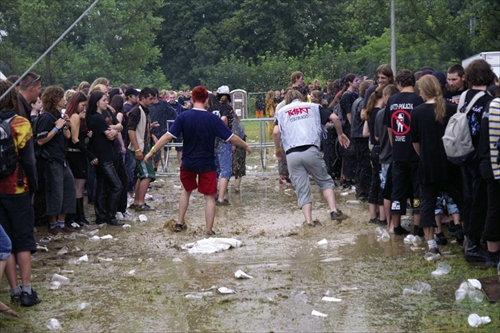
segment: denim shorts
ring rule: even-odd
[[[10,239],[1,225],[0,226],[0,261],[5,261],[10,257],[12,249],[12,244]]]
[[[218,146],[215,149],[216,162],[217,170],[217,175],[219,179],[221,178],[230,179],[232,172],[232,144],[224,142],[219,142]]]
[[[459,213],[458,207],[457,206],[449,194],[445,192],[440,192],[440,194],[437,199],[435,211],[435,215],[439,215],[444,214],[444,203],[446,204],[449,216],[450,215]]]
[[[380,174],[380,188],[383,189],[384,189],[386,184],[387,178],[387,174],[390,164],[380,164],[380,167],[381,165],[379,176]]]

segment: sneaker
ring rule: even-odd
[[[387,220],[380,220],[379,219],[378,224],[382,226],[386,226],[388,225]]]
[[[339,208],[338,210],[337,208],[337,212],[333,211],[330,212],[331,220],[335,220],[340,221],[346,218],[346,217]]]
[[[118,220],[123,220],[124,218],[123,214],[121,212],[117,212],[115,218]]]
[[[394,234],[397,235],[407,235],[411,233],[400,225],[399,226],[394,228]]]
[[[11,294],[11,303],[17,306],[20,305],[21,299],[21,294]]]
[[[52,235],[62,234],[64,233],[63,229],[58,226],[57,226],[53,228],[50,228],[49,226],[49,233],[54,234]]]
[[[26,292],[25,291],[21,292],[20,296],[21,306],[28,307],[41,303],[41,301],[37,296],[36,290],[32,289],[32,293],[30,294],[29,294]]]
[[[138,211],[154,211],[155,209],[150,206],[146,204],[141,204],[143,205],[139,205],[135,207],[135,210]]]
[[[369,223],[375,224],[379,224],[380,222],[378,218],[373,218],[369,220]]]
[[[437,245],[447,245],[447,239],[442,231],[441,233],[435,234],[434,237],[436,241]]]
[[[226,200],[225,200],[221,202],[217,200],[216,202],[216,206],[230,206],[230,203]]]
[[[127,207],[130,209],[134,209],[138,206],[137,205],[133,203]]]
[[[123,219],[128,220],[132,220],[135,216],[135,214],[131,213],[127,210],[122,214],[123,218]]]

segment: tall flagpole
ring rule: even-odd
[[[394,1],[396,0],[391,0],[391,68],[394,74],[396,73],[396,32],[395,13],[395,5]]]

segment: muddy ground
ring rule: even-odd
[[[180,246],[204,238],[204,199],[199,193],[194,194],[188,212],[188,229],[178,234],[163,225],[166,221],[177,218],[177,207],[181,184],[177,177],[162,177],[152,184],[151,202],[157,211],[145,213],[148,222],[124,221],[132,226],[126,229],[108,226],[102,228],[92,225],[81,230],[73,240],[70,236],[39,244],[47,247],[48,251],[41,250],[33,256],[33,285],[43,303],[31,308],[15,308],[22,316],[18,319],[1,318],[0,330],[7,332],[46,332],[45,322],[50,318],[58,318],[64,332],[173,332],[219,331],[230,332],[425,332],[468,331],[467,318],[472,311],[493,319],[482,331],[495,331],[499,324],[499,307],[484,301],[479,304],[469,301],[455,302],[454,292],[465,278],[497,274],[492,270],[487,272],[468,269],[460,258],[459,248],[455,243],[441,249],[457,258],[445,259],[454,267],[449,275],[438,278],[430,276],[436,265],[423,260],[423,251],[412,251],[408,245],[403,245],[403,236],[393,236],[388,243],[377,243],[374,232],[375,226],[367,222],[369,218],[366,205],[347,206],[344,201],[355,198],[352,190],[346,197],[339,194],[345,190],[336,190],[338,206],[350,217],[340,224],[330,220],[328,210],[317,186],[313,186],[313,216],[323,225],[312,228],[303,226],[303,216],[296,206],[296,198],[291,185],[278,185],[276,175],[251,175],[244,178],[240,193],[235,192],[231,180],[229,195],[230,207],[218,207],[214,229],[219,237],[235,238],[243,242],[241,247],[214,254],[191,255]],[[432,284],[431,294],[403,297],[402,290],[411,286],[415,279]],[[235,295],[215,294],[198,299],[188,299],[185,295],[215,286],[233,288]],[[70,284],[55,290],[48,289],[54,272],[70,278]],[[9,298],[8,283],[3,278],[0,299],[6,302]],[[255,278],[244,280],[235,279],[234,272],[242,270]],[[114,238],[91,242],[92,232],[99,236],[110,234]],[[334,303],[321,301],[325,293],[342,300]],[[78,311],[77,306],[83,302],[91,303],[91,310]],[[48,236],[46,230],[37,228],[36,241]],[[69,259],[76,259],[87,254],[90,261],[74,264]],[[327,315],[323,318],[311,315],[313,309]],[[327,247],[320,247],[316,243],[326,237]],[[87,205],[87,211],[93,222],[92,207]],[[57,254],[66,245],[69,253]]]

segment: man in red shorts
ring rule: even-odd
[[[157,142],[146,156],[145,161],[150,160],[156,152],[163,148],[168,143],[182,134],[183,140],[183,154],[180,174],[180,178],[184,188],[179,199],[179,213],[178,222],[175,227],[175,231],[179,232],[183,230],[185,214],[188,208],[190,195],[194,189],[198,188],[198,192],[204,194],[206,205],[205,214],[207,235],[214,235],[212,228],[215,215],[215,195],[217,191],[216,169],[213,142],[217,136],[234,145],[244,148],[249,155],[252,151],[249,146],[229,129],[216,115],[206,111],[208,104],[208,90],[202,86],[197,86],[191,93],[193,104],[193,108],[180,113],[171,127]]]

